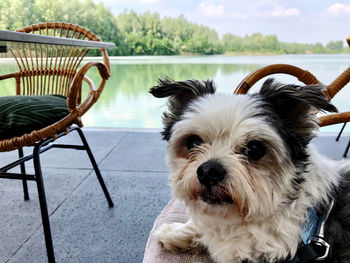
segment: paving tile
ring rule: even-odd
[[[106,159],[101,162],[101,169],[130,171],[152,171],[167,172],[168,170],[165,164],[165,158],[166,142],[162,141],[160,133],[154,133],[130,132],[125,138],[113,151]]]
[[[109,208],[95,176],[90,175],[74,193],[51,218],[51,222],[56,258],[57,262],[74,262],[95,263],[102,262],[106,263],[141,262],[143,257],[144,249],[148,235],[155,219],[170,198],[167,182],[167,173],[118,172],[118,176],[112,171],[105,172],[104,177],[115,204],[115,208]],[[42,233],[40,229],[9,262],[38,262],[46,262],[46,256]]]
[[[319,136],[313,139],[312,142],[319,152],[324,155],[331,159],[336,160],[338,160],[343,159],[343,155],[347,144],[349,141],[350,137],[345,135],[341,137],[339,141],[335,141],[336,136],[335,135],[333,136]],[[347,156],[348,160],[350,157],[350,151]]]
[[[15,180],[6,180],[4,179],[0,181],[0,234],[1,232],[0,241],[0,262],[5,262],[41,224],[41,217],[36,184],[35,182],[28,182],[30,201],[23,201],[23,191],[21,181]],[[45,187],[49,213],[52,213],[69,195],[87,175],[90,171],[82,170],[78,170],[66,169],[62,170],[45,168],[43,172],[44,183]],[[40,233],[40,238],[45,238]]]
[[[51,149],[40,155],[42,167],[74,168],[84,168],[91,169],[92,167],[87,154],[86,151],[80,151],[72,149]],[[129,132],[122,132],[114,130],[109,130],[101,132],[100,130],[87,129],[83,129],[85,135],[95,158],[98,163],[117,145],[118,145]],[[57,143],[74,144],[82,144],[77,132],[72,132],[66,136],[62,137],[57,140]],[[17,151],[10,151],[12,152],[1,153],[0,166],[2,166],[17,159],[18,155]],[[27,154],[32,153],[32,147],[24,147],[24,153]],[[31,159],[30,161],[26,162],[26,166],[33,167],[33,163]],[[19,169],[17,168],[12,171],[19,171]]]

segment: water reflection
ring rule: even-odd
[[[5,96],[14,95],[16,91],[15,88],[15,83],[13,78],[11,79],[9,79],[1,80],[0,85],[0,96]],[[19,70],[18,69],[14,60],[8,59],[0,59],[0,75],[2,75],[15,72]]]

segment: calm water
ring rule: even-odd
[[[108,82],[99,100],[83,118],[85,126],[90,127],[142,128],[161,128],[161,113],[164,108],[165,100],[153,98],[147,91],[156,83],[157,79],[163,76],[168,76],[178,80],[194,78],[199,79],[214,79],[218,91],[226,93],[232,93],[241,80],[251,72],[266,65],[278,63],[291,64],[307,70],[314,74],[322,83],[328,84],[349,66],[350,55],[283,55],[279,56],[211,56],[189,57],[119,57],[111,58],[112,76]],[[350,102],[350,88],[346,87],[338,94],[333,101],[340,111],[349,110]],[[10,81],[1,81],[0,95],[9,95],[14,94],[14,84]],[[15,63],[8,61],[0,61],[0,74],[8,73],[16,70]],[[274,77],[282,82],[297,83],[295,78],[280,74]],[[98,72],[94,69],[88,76],[94,80],[96,86],[98,86]],[[339,131],[339,126],[324,127],[322,131]],[[263,79],[254,86],[255,90],[262,84]]]

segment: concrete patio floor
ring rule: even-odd
[[[83,129],[88,141],[98,163],[110,193],[115,204],[115,208],[109,208],[86,153],[80,151],[63,149],[53,149],[41,155],[41,159],[55,252],[56,262],[98,262],[137,263],[142,261],[146,241],[154,220],[170,199],[167,176],[168,172],[164,160],[166,145],[161,139],[159,132],[149,132],[89,129]],[[37,263],[47,261],[39,204],[35,182],[29,182],[30,201],[24,201],[21,182],[16,180],[0,180],[0,262]],[[341,159],[344,150],[349,138],[345,134],[338,143],[334,141],[335,135],[329,136],[322,135],[313,141],[322,153],[333,159]],[[2,166],[16,158],[17,152],[1,153],[0,165]],[[80,142],[77,134],[72,133],[57,142]],[[33,170],[31,160],[27,164],[29,171]]]

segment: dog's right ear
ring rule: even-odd
[[[158,85],[151,88],[149,92],[155,97],[162,98],[169,97],[168,102],[168,112],[163,112],[163,119],[164,129],[162,133],[163,139],[168,141],[170,139],[171,131],[172,126],[179,120],[185,109],[189,103],[199,97],[209,94],[213,94],[215,91],[215,87],[212,81],[208,80],[205,81],[195,80],[175,81],[169,78],[158,79]]]

